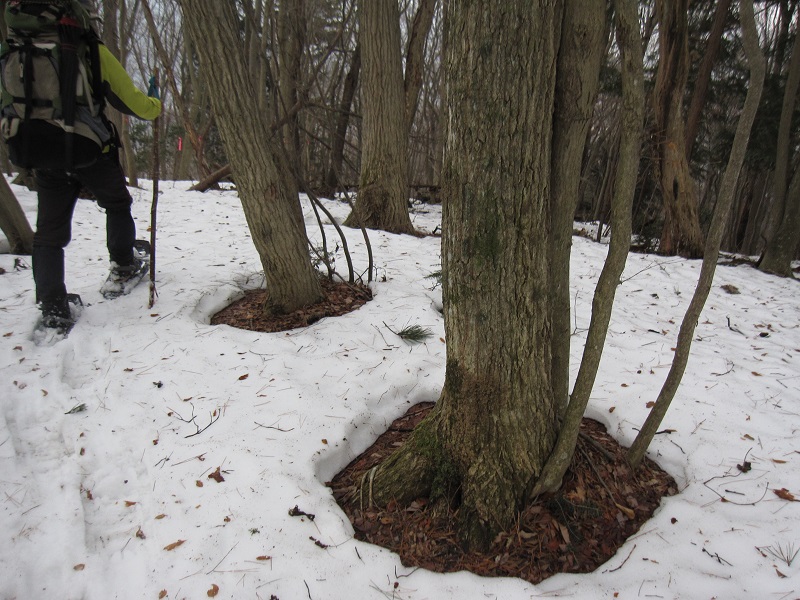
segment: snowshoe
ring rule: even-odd
[[[110,272],[100,291],[104,298],[113,299],[130,293],[145,277],[149,273],[151,248],[150,243],[144,240],[136,240],[133,247],[134,259],[130,265],[121,266],[112,261]]]
[[[83,309],[83,304],[79,294],[67,294],[65,298],[54,301],[42,301],[41,306],[42,315],[35,325],[33,333],[33,341],[38,346],[50,346],[66,338],[78,319]]]

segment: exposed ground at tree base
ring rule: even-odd
[[[440,572],[467,570],[478,575],[519,577],[535,584],[557,573],[577,573],[593,571],[613,556],[626,539],[635,534],[659,506],[662,497],[675,494],[678,490],[672,477],[648,460],[633,474],[624,459],[625,449],[616,442],[596,420],[584,419],[578,449],[559,493],[538,499],[524,510],[515,529],[499,534],[488,553],[463,553],[458,543],[455,526],[456,514],[434,515],[427,508],[427,500],[422,497],[407,507],[391,505],[385,509],[361,507],[358,495],[351,494],[364,472],[384,459],[402,444],[416,424],[429,412],[433,405],[428,403],[415,406],[399,419],[365,452],[338,474],[330,484],[338,502],[350,519],[358,539],[386,547],[399,554],[404,565]],[[619,567],[626,557],[620,556],[608,569]],[[644,560],[639,555],[630,560]]]
[[[327,279],[320,279],[325,297],[321,302],[297,311],[282,315],[267,315],[262,311],[266,298],[266,291],[262,289],[250,290],[246,292],[244,297],[234,302],[212,317],[211,324],[225,324],[242,329],[261,332],[278,332],[311,325],[323,318],[346,314],[360,307],[372,298],[371,290],[366,286],[341,282],[333,282]]]
[[[498,535],[488,553],[464,553],[458,543],[455,525],[457,513],[432,514],[425,498],[420,498],[410,506],[391,505],[384,509],[361,506],[357,495],[351,494],[363,473],[387,457],[403,443],[413,429],[434,405],[426,402],[413,407],[393,424],[371,447],[347,466],[330,484],[337,501],[353,524],[356,538],[397,552],[406,566],[423,568],[438,572],[470,571],[478,575],[516,577],[535,583],[558,573],[592,572],[609,560],[626,540],[637,532],[658,507],[662,498],[677,493],[675,480],[648,459],[633,474],[625,460],[625,451],[599,422],[584,418],[578,449],[559,493],[538,499],[524,510],[515,529]],[[323,280],[326,300],[316,305],[288,315],[266,316],[262,312],[265,290],[253,290],[215,315],[211,322],[255,331],[276,332],[309,325],[324,317],[346,314],[367,302],[371,297],[368,288]],[[627,560],[658,560],[658,557],[620,556],[605,568],[613,570]]]

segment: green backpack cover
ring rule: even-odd
[[[112,139],[108,123],[103,114],[104,102],[102,92],[101,78],[97,36],[92,27],[90,14],[79,0],[7,0],[4,16],[8,30],[7,39],[0,49],[0,80],[3,86],[0,101],[0,133],[7,144],[12,163],[21,168],[69,169],[86,166],[94,162]]]

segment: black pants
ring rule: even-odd
[[[107,244],[110,260],[120,265],[130,265],[133,260],[133,248],[136,232],[131,212],[132,199],[127,189],[125,177],[115,152],[104,155],[90,166],[76,169],[69,173],[62,170],[36,170],[35,175],[38,192],[38,208],[36,232],[34,236],[32,260],[37,302],[55,300],[66,296],[64,258],[64,249],[71,239],[71,222],[78,195],[83,186],[95,195],[98,205],[106,210],[106,230]]]

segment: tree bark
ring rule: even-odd
[[[283,123],[281,130],[287,160],[301,176],[299,112],[294,109],[299,99],[299,86],[306,32],[305,0],[278,0],[278,51],[280,58],[278,77],[279,81],[278,94],[279,101],[278,112],[278,121]]]
[[[622,54],[623,111],[620,117],[621,133],[618,164],[615,180],[611,222],[612,237],[608,255],[594,293],[591,321],[581,363],[574,388],[563,420],[556,446],[533,491],[534,495],[557,490],[569,466],[576,447],[581,423],[596,377],[608,329],[616,291],[629,252],[632,226],[631,212],[639,168],[645,109],[643,61],[641,35],[639,30],[636,0],[616,0],[617,41]]]
[[[363,111],[361,168],[359,190],[354,209],[345,222],[349,226],[363,226],[395,233],[414,233],[408,211],[408,139],[406,135],[399,16],[397,0],[373,0],[359,4],[360,41],[362,56],[362,99]]]
[[[31,255],[33,247],[33,232],[29,222],[4,176],[0,175],[0,228],[8,240],[10,245],[11,254]]]
[[[282,155],[277,151],[266,112],[258,110],[259,100],[245,60],[237,15],[233,4],[216,0],[181,0],[184,23],[195,44],[219,129],[232,165],[248,225],[264,269],[268,296],[264,311],[275,314],[292,311],[320,300],[322,292],[308,253],[306,233],[297,188]],[[210,29],[207,23],[215,23]]]
[[[705,46],[705,51],[698,72],[687,117],[685,140],[687,159],[691,159],[693,149],[699,127],[713,68],[717,58],[730,6],[732,0],[719,0],[715,8],[714,19]]]
[[[682,106],[689,71],[688,32],[688,0],[657,0],[659,19],[659,40],[660,58],[655,86],[653,103],[655,116],[657,160],[665,215],[659,248],[660,254],[671,255],[676,254],[689,258],[701,257],[703,252],[703,235],[700,225],[696,194],[685,150],[685,128]]]
[[[444,388],[435,409],[409,444],[371,473],[370,486],[375,502],[386,503],[403,489],[405,498],[437,489],[449,499],[448,491],[459,489],[460,540],[468,548],[485,548],[497,532],[513,523],[555,442],[558,424],[557,409],[550,378],[552,337],[549,314],[548,266],[552,126],[557,60],[563,8],[560,3],[499,0],[493,4],[456,2],[449,5],[444,64],[447,83],[447,130],[443,175],[443,292],[448,355]]]
[[[765,272],[786,276],[791,275],[791,260],[794,258],[798,243],[796,232],[790,228],[796,223],[798,208],[797,190],[791,190],[794,197],[786,197],[790,190],[790,162],[792,147],[790,142],[793,116],[795,112],[797,95],[800,84],[800,36],[797,36],[793,45],[786,82],[776,145],[776,160],[773,181],[773,192],[769,215],[764,227],[765,249],[759,263],[759,269]],[[792,179],[798,178],[796,172]]]
[[[350,118],[350,114],[357,87],[361,65],[361,55],[360,44],[357,43],[348,72],[345,78],[339,110],[336,120],[335,130],[331,146],[330,163],[325,182],[325,189],[326,193],[332,194],[338,190],[341,183],[341,174],[344,161],[344,151]]]
[[[641,462],[667,411],[676,393],[687,364],[694,332],[702,310],[710,290],[719,254],[720,245],[746,151],[752,126],[755,118],[763,87],[766,69],[766,62],[758,42],[758,35],[754,17],[753,0],[740,0],[740,17],[744,47],[750,70],[750,78],[745,102],[738,122],[730,156],[726,167],[705,246],[701,270],[696,288],[681,325],[672,365],[654,406],[628,452],[628,460],[633,467],[637,467]]]
[[[577,206],[583,155],[598,89],[600,68],[605,57],[603,53],[607,37],[605,0],[567,0],[565,4],[562,37],[558,58],[558,73],[556,85],[555,118],[553,129],[553,166],[551,203],[550,276],[552,299],[550,303],[554,342],[551,373],[553,380],[554,394],[564,411],[569,398],[570,320],[569,260],[575,212]]]
[[[431,28],[436,7],[437,0],[421,0],[414,17],[407,45],[405,65],[404,87],[406,135],[410,136],[419,101],[419,96],[423,80],[423,72],[425,48],[427,38]]]

